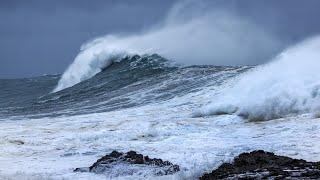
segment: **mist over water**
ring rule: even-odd
[[[150,54],[157,53],[166,58],[182,64],[197,65],[205,64],[216,65],[253,65],[257,59],[268,59],[275,55],[283,46],[282,42],[271,33],[246,19],[236,15],[227,9],[217,8],[206,8],[206,3],[202,1],[182,1],[176,4],[168,14],[167,18],[161,23],[141,33],[126,36],[114,35],[109,35],[95,39],[90,42],[83,45],[80,52],[70,66],[63,75],[59,83],[54,92],[64,89],[92,77],[114,61],[125,55],[140,54]]]
[[[318,115],[320,108],[320,75],[319,71],[320,67],[320,37],[318,36],[307,40],[292,47],[283,52],[270,63],[260,66],[240,77],[231,87],[226,89],[222,94],[209,105],[203,108],[199,113],[203,115],[226,114],[235,114],[253,120],[266,120],[283,117],[290,115],[305,113],[312,113]]]

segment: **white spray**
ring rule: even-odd
[[[123,37],[112,35],[99,38],[83,46],[83,49],[63,75],[59,83],[54,92],[70,87],[86,79],[90,78],[107,66],[115,59],[126,53],[132,54],[157,53],[167,58],[182,64],[203,64],[226,65],[243,65],[254,64],[257,59],[267,59],[279,50],[282,45],[273,36],[254,24],[225,10],[217,9],[206,9],[204,2],[198,1],[182,1],[174,6],[163,23],[158,25],[143,33]]]
[[[271,63],[258,67],[252,71],[244,75],[230,88],[226,90],[209,105],[203,108],[199,113],[202,115],[208,115],[225,113],[229,114],[234,113],[250,120],[265,120],[287,116],[291,114],[310,113],[318,113],[320,109],[320,37],[316,37],[305,41],[283,52]]]

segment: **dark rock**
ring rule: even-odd
[[[10,140],[9,142],[13,144],[19,145],[23,145],[26,143],[24,141],[20,140]]]
[[[232,164],[228,163],[224,163],[217,169],[209,173],[204,174],[200,179],[201,180],[231,179],[320,179],[320,162],[308,162],[304,160],[298,159],[293,159],[288,157],[282,156],[278,156],[272,153],[259,150],[248,153],[243,153],[234,159],[234,161]]]
[[[159,176],[164,175],[174,174],[176,172],[180,171],[179,165],[175,165],[168,161],[164,161],[160,159],[153,159],[143,155],[139,154],[134,151],[130,151],[126,153],[116,152],[118,151],[114,151],[97,160],[93,165],[88,168],[77,168],[73,171],[78,172],[91,172],[101,174],[105,174],[111,177],[124,176],[137,174],[142,175],[145,173],[146,176],[151,174]]]
[[[73,170],[75,171],[73,172],[89,172],[89,168],[77,168]]]

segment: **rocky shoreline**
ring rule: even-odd
[[[112,174],[113,177],[122,176],[128,176],[137,174],[141,175],[145,174],[146,176],[152,174],[157,176],[168,175],[173,174],[181,170],[180,169],[179,165],[175,165],[168,161],[164,161],[160,159],[153,158],[153,159],[138,153],[134,151],[130,151],[126,153],[116,152],[118,151],[113,151],[112,153],[108,154],[97,160],[94,164],[89,167],[85,168],[77,168],[73,171],[78,172],[91,172],[101,174]]]
[[[320,162],[310,162],[300,159],[293,159],[288,157],[275,155],[274,153],[259,150],[248,153],[243,153],[236,157],[234,159],[232,163],[224,163],[210,173],[206,173],[199,177],[200,180],[210,180],[227,179],[225,180],[250,179],[320,179]],[[170,175],[180,171],[180,167],[168,161],[164,161],[160,159],[153,159],[133,151],[125,153],[114,151],[101,158],[91,166],[86,168],[76,168],[74,172],[89,172],[101,174],[111,174],[115,177],[120,176],[128,176],[136,174],[149,176],[148,175],[152,174],[156,176]]]
[[[300,159],[293,159],[288,157],[275,155],[274,153],[267,152],[260,150],[247,153],[243,153],[238,156],[234,158],[233,163],[225,163],[221,165],[218,169],[214,170],[210,173],[207,173],[200,177],[200,180],[205,180],[228,179],[228,180],[235,179],[295,179],[320,179],[320,162],[308,162],[304,160]]]

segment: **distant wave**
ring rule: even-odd
[[[320,50],[320,36],[307,40],[297,45],[290,48],[282,53],[271,63],[258,67],[242,76],[238,80],[235,85],[227,89],[209,105],[201,109],[196,115],[235,114],[255,121],[272,119],[287,116],[291,114],[310,113],[318,114],[320,107]]]

